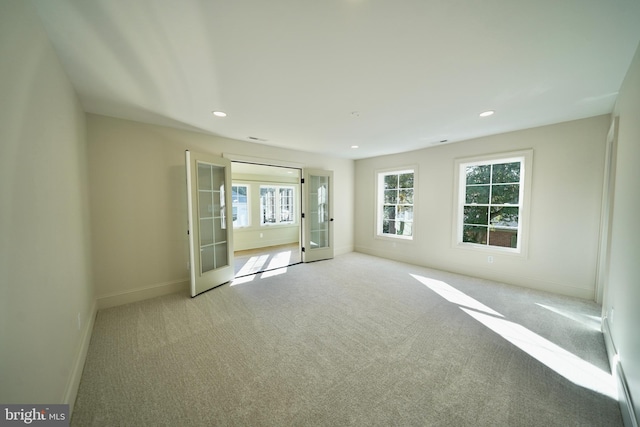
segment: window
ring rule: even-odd
[[[250,224],[249,208],[248,199],[248,185],[234,184],[232,187],[232,200],[233,222],[233,228],[248,227]]]
[[[295,223],[295,217],[294,200],[295,188],[291,186],[260,186],[260,198],[261,220],[261,225],[284,224],[291,224]]]
[[[377,213],[378,217],[377,226],[377,236],[383,236],[396,237],[408,239],[412,239],[413,233],[414,203],[414,175],[415,171],[411,169],[406,170],[382,172],[378,172],[378,204]]]
[[[531,160],[531,151],[512,156],[503,156],[471,161],[459,161],[458,211],[457,244],[467,245],[480,248],[485,247],[499,248],[508,252],[521,252],[522,248],[523,225],[525,214],[525,171],[530,169],[527,165]]]

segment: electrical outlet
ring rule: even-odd
[[[495,261],[494,260],[493,256],[488,256],[487,261],[487,262],[491,264]]]
[[[260,233],[260,238],[263,238],[263,233]]]

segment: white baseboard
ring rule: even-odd
[[[82,334],[80,345],[73,364],[71,373],[67,384],[65,390],[63,401],[65,404],[69,404],[69,414],[72,413],[86,359],[91,338],[97,312],[97,300],[94,300],[87,317]]]
[[[188,292],[190,284],[189,279],[175,281],[162,283],[150,286],[133,289],[122,292],[115,293],[99,296],[97,302],[98,309],[102,309],[121,305],[144,300],[160,296],[183,291]]]
[[[639,423],[638,418],[635,412],[624,370],[618,358],[616,349],[614,344],[609,325],[608,318],[604,317],[602,324],[602,330],[605,342],[606,349],[614,379],[616,383],[618,391],[618,400],[625,427],[639,427]]]

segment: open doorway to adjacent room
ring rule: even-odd
[[[301,169],[234,161],[232,161],[232,196],[234,255],[235,263],[235,278],[251,274],[281,268],[301,262],[301,173]]]

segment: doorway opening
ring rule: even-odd
[[[234,244],[235,278],[290,266],[301,262],[301,180],[302,170],[297,168],[270,165],[236,161],[232,161],[232,201]]]

